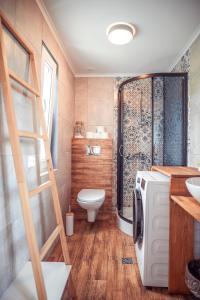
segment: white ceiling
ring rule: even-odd
[[[88,76],[105,75],[109,76],[120,75],[140,74],[144,73],[168,71],[170,67],[176,60],[181,51],[188,45],[200,29],[200,0],[43,0],[48,12],[51,17],[64,46],[76,76]],[[130,22],[136,25],[137,33],[133,41],[129,44],[121,46],[114,45],[109,42],[106,35],[106,29],[109,24],[119,21]]]

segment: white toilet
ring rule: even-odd
[[[87,216],[88,222],[94,222],[95,220],[99,209],[102,205],[105,199],[105,190],[103,189],[83,189],[78,193],[77,200],[77,201],[81,207],[87,210]]]

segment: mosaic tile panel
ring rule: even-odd
[[[183,154],[184,140],[183,112],[184,106],[183,107],[182,88],[182,77],[165,77],[164,80],[165,89],[164,94],[165,103],[164,106],[164,118],[165,122],[164,135],[164,165],[184,165],[184,152]]]
[[[168,79],[161,77],[153,77],[140,80],[136,80],[126,84],[123,88],[123,142],[124,146],[123,175],[123,208],[125,209],[133,206],[133,191],[135,184],[135,177],[137,170],[146,170],[150,169],[152,164],[156,165],[171,164],[181,164],[178,159],[181,158],[181,154],[175,157],[174,153],[179,152],[172,147],[165,148],[165,138],[170,139],[173,145],[178,144],[180,151],[181,145],[174,136],[170,138],[170,130],[166,131],[164,125],[168,121],[179,129],[181,121],[177,112],[177,109],[181,111],[180,107],[174,110],[173,114],[170,111],[170,107],[164,115],[164,96],[168,102],[167,95],[172,100],[172,96],[169,91],[168,94],[164,95],[164,81]],[[117,155],[118,121],[118,89],[120,84],[129,78],[117,78],[115,82],[114,101],[114,143],[113,182],[113,205],[116,205],[117,199]],[[170,115],[175,115],[177,114],[173,120],[173,122],[170,121]],[[172,79],[167,82],[176,82],[175,78]],[[177,98],[176,91],[173,96]],[[176,88],[178,93],[178,87],[173,86]],[[152,96],[153,98],[153,108],[152,105]],[[166,122],[164,122],[164,118],[166,118]],[[152,145],[153,147],[153,154],[152,151]],[[170,123],[168,127],[170,128]]]
[[[113,181],[112,188],[113,186],[112,195],[112,203],[114,208],[116,208],[117,204],[117,149],[118,131],[118,108],[119,110],[118,101],[118,92],[120,84],[130,78],[126,77],[118,77],[115,79],[114,86],[114,107],[113,126],[113,175],[112,177]]]
[[[151,78],[144,79],[130,82],[123,87],[123,108],[122,106],[123,122],[122,128],[123,130],[123,205],[127,207],[128,206],[132,206],[133,200],[133,190],[135,185],[135,181],[136,175],[137,170],[146,170],[150,169],[152,162],[151,158],[152,156],[152,115],[151,94],[152,96],[151,87]]]
[[[133,190],[135,182],[136,169],[145,170],[150,168],[151,164],[151,149],[152,141],[151,130],[148,129],[151,123],[151,79],[145,79],[138,81],[132,81],[131,83],[127,84],[124,90],[124,105],[123,109],[125,118],[124,121],[124,154],[125,158],[124,163],[124,200],[123,207],[131,207],[133,204]],[[114,155],[113,166],[113,205],[116,206],[117,198],[117,178],[116,174],[117,166],[117,149],[118,127],[118,89],[121,83],[130,78],[116,78],[115,82],[114,93],[114,136],[113,151]],[[140,140],[141,149],[134,148],[139,143],[133,143]],[[139,131],[139,124],[142,125]]]
[[[163,111],[164,107],[163,88],[163,78],[161,77],[156,77],[154,78],[153,79],[153,165],[163,165],[163,144],[164,126]]]
[[[182,73],[186,72],[189,72],[190,68],[190,59],[191,51],[192,50],[188,49],[179,61],[175,66],[172,71],[173,73],[175,72],[179,73],[184,72]]]
[[[190,59],[191,55],[191,49],[192,48],[188,49],[175,66],[172,71],[172,73],[177,72],[177,73],[182,72],[188,73],[188,82],[190,82],[190,73],[191,63]],[[188,133],[192,130],[191,127],[191,117],[192,119],[191,112],[191,107],[190,90],[190,84],[188,84]],[[187,147],[188,157],[190,157],[191,149],[191,145],[190,134],[189,134],[188,134],[188,138]]]

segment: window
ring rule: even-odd
[[[53,111],[55,99],[56,78],[57,70],[57,65],[55,61],[51,55],[48,51],[44,45],[42,48],[42,97],[43,107],[45,118],[47,131],[49,139],[49,141],[51,141],[52,129],[53,115]]]
[[[41,72],[42,80],[41,85],[43,109],[46,123],[46,127],[49,140],[51,147],[51,152],[54,166],[55,168],[56,162],[56,154],[57,150],[55,145],[56,141],[57,129],[57,64],[56,62],[44,44],[42,47],[42,68]],[[41,157],[41,161],[45,160],[45,154],[42,146],[40,153]]]

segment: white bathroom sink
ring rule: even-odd
[[[199,202],[200,202],[200,177],[192,177],[194,178],[190,178],[186,180],[186,185],[188,190],[193,197]]]

